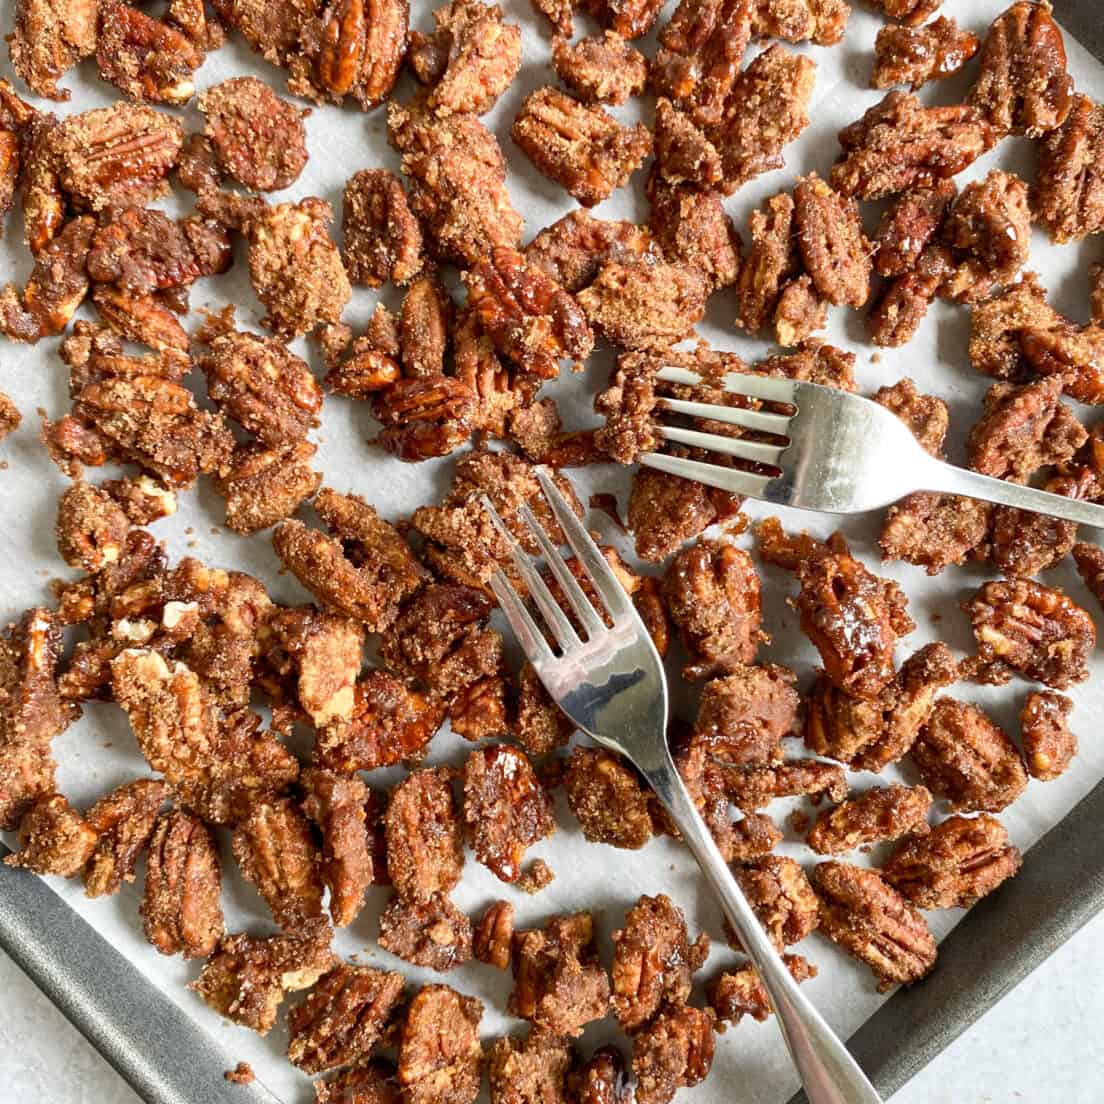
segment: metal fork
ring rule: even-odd
[[[658,381],[693,386],[705,384],[748,399],[793,406],[793,414],[661,397],[656,407],[685,415],[725,423],[780,438],[778,443],[727,436],[674,426],[656,425],[656,433],[672,442],[721,453],[755,465],[754,471],[650,452],[637,458],[646,466],[752,498],[776,504],[832,513],[854,513],[881,508],[915,491],[947,492],[1104,528],[1104,507],[986,476],[935,459],[923,449],[903,422],[886,408],[866,398],[823,385],[768,376],[731,372],[718,381],[670,365],[657,372]]]
[[[485,497],[482,502],[512,551],[514,563],[554,640],[554,650],[501,568],[493,574],[490,585],[531,664],[553,699],[576,726],[602,746],[627,758],[646,779],[672,818],[715,893],[765,987],[811,1104],[877,1104],[880,1098],[846,1048],[803,995],[763,931],[698,812],[676,768],[667,745],[668,693],[662,662],[641,619],[592,539],[545,471],[538,470],[539,482],[569,545],[592,585],[604,610],[595,608],[527,504],[519,508],[520,517],[531,531],[582,630],[579,634],[536,568]]]

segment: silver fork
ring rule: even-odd
[[[659,399],[658,408],[773,435],[784,440],[776,444],[657,424],[656,433],[673,442],[720,453],[755,464],[759,470],[746,470],[652,452],[644,453],[637,459],[646,466],[735,493],[776,504],[832,513],[854,513],[881,508],[915,491],[946,492],[1048,515],[1091,526],[1104,527],[1104,507],[982,475],[935,459],[923,449],[903,422],[887,409],[869,399],[824,385],[745,373],[727,373],[720,381],[704,380],[694,372],[668,365],[657,372],[657,379],[673,384],[720,386],[724,391],[751,399],[796,407],[792,414],[668,398]]]
[[[846,1048],[803,995],[763,931],[698,812],[674,764],[666,740],[668,705],[666,680],[661,660],[639,615],[586,530],[545,471],[538,471],[539,482],[571,549],[589,579],[612,625],[607,625],[528,506],[523,504],[518,512],[533,535],[583,632],[579,634],[535,567],[502,522],[488,498],[482,502],[512,551],[514,562],[557,646],[554,651],[501,568],[492,575],[491,586],[522,648],[553,699],[576,726],[602,746],[627,758],[646,779],[672,818],[715,893],[765,987],[811,1104],[877,1104],[880,1098]]]

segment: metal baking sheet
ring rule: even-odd
[[[1070,777],[1030,791],[1005,817],[1016,841],[1031,848],[1020,876],[966,915],[932,914],[941,945],[940,967],[928,982],[884,1001],[873,994],[868,973],[823,945],[808,949],[822,971],[807,991],[842,1033],[854,1035],[855,1050],[885,1094],[897,1088],[1104,904],[1104,867],[1089,844],[1104,812],[1104,756],[1087,744]],[[280,1056],[280,1032],[265,1041],[221,1023],[183,989],[196,967],[158,957],[141,939],[132,886],[115,901],[86,903],[75,888],[0,868],[0,942],[145,1099],[170,1104],[251,1099],[222,1080],[222,1071],[247,1057],[270,1089],[248,1089],[257,1101],[293,1103],[308,1089]],[[9,615],[31,602],[48,600],[47,577],[60,569],[51,538],[53,502],[64,484],[38,445],[32,410],[39,404],[56,417],[68,401],[51,342],[36,350],[3,346],[0,385],[18,398],[27,422],[1,449],[12,467],[0,477],[0,501],[25,524],[0,533],[0,604]],[[688,911],[692,925],[718,931],[717,915],[686,855],[668,840],[631,855],[587,846],[566,830],[538,849],[560,876],[533,900],[515,898],[521,925],[585,904],[598,908],[603,940],[638,893],[667,891]],[[752,182],[727,204],[741,229],[749,208],[811,167],[824,172],[834,156],[836,131],[878,96],[863,89],[879,16],[857,5],[843,45],[827,52],[803,47],[820,65],[812,127],[786,153],[787,169]],[[833,311],[827,338],[859,353],[859,377],[865,390],[908,374],[950,402],[956,432],[968,426],[986,382],[964,369],[964,314],[937,307],[915,342],[874,362],[852,312]],[[351,403],[328,401],[318,459],[333,486],[362,492],[392,518],[433,497],[447,480],[448,462],[410,468],[364,448],[368,420]],[[745,1024],[720,1041],[714,1076],[684,1096],[688,1104],[728,1103],[737,1083],[747,1104],[781,1104],[796,1083],[773,1026]],[[489,120],[511,162],[510,190],[530,233],[573,206],[562,192],[532,171],[509,144],[508,126],[525,90],[550,79],[547,32],[535,24],[526,0],[503,0],[506,16],[525,27],[525,61],[520,79]],[[360,167],[396,164],[383,139],[383,116],[321,108],[307,121],[313,162],[288,197],[317,193],[339,206],[341,180]],[[186,497],[180,515],[154,527],[174,558],[189,554],[258,573],[281,601],[304,600],[292,581],[276,577],[266,536],[245,540],[209,529],[220,517],[218,499],[203,486]],[[91,706],[84,721],[58,740],[62,787],[80,805],[135,773],[135,751],[119,711]],[[887,567],[911,595],[920,627],[910,646],[942,634],[961,650],[969,645],[961,623],[928,624],[981,577],[952,573],[931,582],[914,568]],[[1077,275],[1093,257],[1092,243],[1066,250],[1059,265],[1038,234],[1031,257],[1060,308],[1083,315]],[[769,574],[771,647],[764,656],[808,671],[813,657],[784,608],[785,577]],[[239,303],[241,325],[255,329],[259,316],[238,255],[236,270],[195,290],[195,305]],[[1055,6],[1069,37],[1104,59],[1104,27],[1097,0],[1068,0]],[[501,1015],[508,982],[461,972],[445,979],[487,1001],[486,1033],[518,1029]],[[233,42],[199,71],[201,88],[237,72],[255,72],[280,88],[280,76]],[[571,425],[585,422],[589,398],[611,362],[597,355],[587,373],[556,385]],[[766,346],[732,334],[732,293],[714,295],[702,337],[759,356]],[[946,0],[943,10],[979,33],[1004,5],[1002,0]],[[502,889],[481,869],[468,864],[457,904],[472,913]],[[251,891],[232,880],[225,894],[232,927],[255,926],[264,915]],[[87,66],[71,79],[74,111],[116,99]],[[600,216],[642,218],[639,177],[598,209]],[[1071,42],[1071,65],[1086,90],[1104,98],[1104,69]],[[1010,691],[960,690],[994,709],[1002,723],[1015,723]],[[341,952],[393,962],[370,948],[366,925],[342,935]],[[1023,142],[1008,141],[999,150],[999,163],[1031,176],[1031,160]],[[1095,679],[1076,693],[1075,724],[1104,707]],[[870,564],[874,519],[858,519],[843,528]],[[20,232],[14,215],[8,240],[0,243],[0,268],[25,276],[26,254],[5,251]],[[376,298],[358,291],[348,317],[363,324]],[[606,470],[596,483],[625,497],[626,473]],[[413,0],[413,24],[425,29],[436,0]],[[832,522],[791,513],[783,521],[826,533]],[[964,86],[951,81],[929,93],[937,102],[953,102]],[[416,982],[440,976],[398,965]],[[606,1041],[601,1027],[587,1033],[586,1046]],[[625,539],[605,525],[606,538],[626,551]],[[971,179],[995,163],[989,157],[964,176]],[[1073,571],[1062,571],[1055,581],[1076,587]],[[709,972],[728,954],[717,947]],[[12,7],[1,6],[1,33]]]

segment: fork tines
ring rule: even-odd
[[[764,497],[767,485],[781,474],[781,459],[789,444],[788,432],[794,413],[782,413],[749,407],[660,397],[656,408],[686,416],[734,426],[773,437],[773,441],[754,440],[737,435],[730,436],[660,423],[655,428],[657,435],[667,440],[697,449],[719,453],[753,465],[750,470],[650,452],[638,457],[641,463],[652,468],[703,482],[737,493],[759,498]],[[692,386],[704,385],[755,401],[796,406],[795,388],[792,380],[754,374],[730,372],[719,378],[706,380],[696,373],[676,366],[665,366],[657,372],[656,379],[663,382]]]
[[[608,630],[600,612],[596,610],[557,548],[527,504],[520,505],[518,513],[540,548],[549,569],[564,593],[567,602],[583,630],[583,638],[561,608],[533,562],[504,523],[489,498],[483,495],[482,503],[499,533],[507,543],[516,567],[561,652],[567,653]],[[544,469],[537,469],[537,479],[571,550],[588,577],[606,612],[615,624],[635,613],[630,600],[595,543],[567,501]],[[497,567],[490,580],[491,588],[526,654],[539,671],[540,663],[554,660],[556,656],[505,572]]]

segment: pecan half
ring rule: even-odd
[[[1033,210],[1055,242],[1079,240],[1104,228],[1104,104],[1097,104],[1085,94],[1073,95],[1072,105],[1063,124],[1045,135],[1041,141],[1037,178],[1033,195]]]
[[[172,790],[166,782],[150,779],[141,779],[120,786],[93,805],[86,815],[87,824],[98,834],[97,842],[83,873],[86,896],[93,898],[115,893],[124,882],[132,882],[138,857],[150,841],[159,811]]]
[[[202,958],[212,954],[224,933],[221,905],[221,863],[213,833],[198,818],[182,810],[175,810],[158,817],[149,846],[144,898],[140,910],[147,940],[162,954],[182,953],[185,958]]]
[[[720,1022],[717,1031],[725,1030],[726,1023],[736,1025],[747,1015],[759,1022],[764,1022],[773,1011],[768,994],[753,966],[744,964],[731,971],[722,972],[708,984],[707,993],[710,1006]],[[817,968],[799,954],[783,954],[782,960],[794,980],[801,983],[817,975]]]
[[[805,266],[820,296],[830,303],[858,308],[866,302],[870,291],[870,247],[862,231],[857,202],[839,195],[814,173],[799,179],[794,187],[794,221],[797,240]]]
[[[302,1002],[288,1011],[288,1059],[307,1074],[319,1073],[363,1058],[379,1040],[402,996],[405,981],[401,974],[360,966],[342,964],[323,977],[311,990]]]
[[[894,784],[887,787],[876,787],[846,801],[818,817],[807,837],[808,846],[818,854],[841,854],[872,843],[899,838],[913,833],[922,834],[928,832],[927,816],[932,804],[932,794],[924,786],[910,787]]]
[[[1003,826],[992,816],[983,814],[970,818],[952,816],[938,825],[926,836],[910,839],[896,849],[883,868],[881,876],[918,909],[968,908],[1018,871],[1022,860],[1018,849],[1008,844],[1008,835]]]
[[[629,97],[643,92],[648,78],[648,60],[615,32],[606,30],[601,37],[585,37],[573,44],[565,37],[555,36],[552,43],[552,60],[558,76],[585,103],[623,104]]]
[[[468,961],[472,954],[473,935],[471,922],[442,892],[424,900],[412,900],[395,893],[381,914],[378,942],[383,949],[412,964],[442,972],[446,972]]]
[[[423,986],[410,1003],[400,1034],[398,1046],[398,1080],[407,1104],[471,1104],[479,1093],[483,1055],[479,1039],[479,1025],[483,1010],[483,1004],[474,998],[464,996],[444,985]]]
[[[941,16],[924,26],[886,26],[878,31],[875,41],[875,62],[869,86],[876,89],[886,89],[898,84],[907,84],[913,92],[928,81],[949,77],[961,69],[978,51],[981,42],[973,32],[960,29],[953,18]]]
[[[102,0],[99,7],[99,27],[96,48],[96,59],[101,76],[134,101],[179,105],[188,101],[195,92],[193,73],[202,64],[203,54],[187,37],[168,23],[151,17],[138,9],[114,0]]]
[[[820,901],[820,930],[845,951],[868,965],[877,977],[881,992],[899,983],[906,984],[923,978],[934,967],[937,951],[935,941],[922,915],[874,871],[835,862],[818,864],[813,872],[812,882]]]
[[[655,833],[651,802],[648,792],[634,771],[618,758],[603,750],[576,745],[571,751],[564,776],[564,784],[570,809],[578,821],[584,837],[589,841],[626,849],[636,850],[644,846]]]
[[[1054,692],[1031,692],[1025,701],[1020,718],[1023,751],[1028,770],[1032,777],[1046,781],[1059,777],[1066,770],[1077,752],[1078,738],[1069,729],[1068,716],[1072,709],[1072,703],[1069,698]]]
[[[348,276],[354,283],[377,287],[389,280],[399,284],[408,284],[424,266],[422,231],[411,210],[401,183],[395,175],[384,169],[358,171],[347,181],[343,193],[342,224],[344,235],[343,259]]]
[[[640,1104],[669,1104],[679,1088],[691,1086],[703,1081],[711,1068],[714,1051],[713,1014],[685,1005],[670,1005],[634,1038],[632,1066],[636,1079],[635,1099]]]
[[[387,868],[392,883],[399,894],[413,900],[424,901],[439,893],[448,893],[459,881],[464,858],[462,825],[452,789],[452,772],[446,768],[415,770],[393,790],[386,814]]]
[[[1006,734],[977,707],[948,698],[938,700],[912,749],[912,756],[928,788],[936,795],[948,799],[955,810],[999,812],[1017,798],[1027,786],[1027,773],[1019,751]]]
[[[96,51],[98,6],[95,0],[20,0],[15,6],[13,32],[8,40],[12,67],[20,78],[37,94],[55,100],[64,101],[70,99],[70,92],[57,86],[58,79],[81,60]]]
[[[79,873],[93,853],[97,843],[97,833],[60,792],[37,796],[20,820],[18,834],[19,850],[5,858],[6,865],[28,869],[38,874],[71,877]]]
[[[479,961],[503,970],[508,969],[510,965],[514,925],[514,906],[505,900],[491,902],[476,925],[473,935],[473,955]]]

